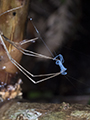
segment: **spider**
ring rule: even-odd
[[[47,56],[31,51],[27,50],[23,48],[22,49],[22,45],[27,43],[30,42],[34,41],[38,39],[38,37],[30,40],[24,41],[17,43],[10,40],[3,34],[4,33],[0,31],[0,40],[4,48],[9,59],[22,73],[30,80],[35,84],[39,83],[54,77],[61,74],[64,75],[68,73],[64,71],[68,70],[63,66],[63,58],[61,54],[59,54],[59,55],[55,57],[51,57]],[[38,57],[44,58],[46,59],[50,59],[56,61],[56,65],[60,65],[59,66],[61,70],[59,72],[55,73],[45,74],[35,75],[31,73],[22,66],[14,59],[13,59],[9,53],[9,52],[4,42],[4,40],[8,42],[16,48],[25,55],[29,56]],[[1,14],[0,15],[1,16],[11,11],[18,10],[16,9],[20,9],[24,6],[19,6],[21,7],[18,7],[8,10]],[[46,77],[37,81],[36,81],[30,77],[34,77],[32,78],[37,77],[43,77],[41,76]],[[42,39],[39,32],[35,26],[34,27],[39,37]],[[32,20],[31,17],[30,20]],[[60,59],[57,59],[58,58]]]

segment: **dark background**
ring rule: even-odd
[[[90,1],[81,0],[32,0],[30,4],[29,18],[30,17],[32,17],[35,25],[39,31],[43,39],[54,55],[62,54],[65,60],[64,65],[67,69],[67,74],[66,76],[60,75],[56,77],[41,83],[35,85],[30,81],[23,75],[21,73],[21,76],[23,80],[23,98],[28,99],[33,102],[48,102],[59,103],[64,101],[67,102],[72,103],[76,102],[79,103],[79,102],[84,104],[89,103],[90,95],[89,97],[90,91]],[[28,69],[31,73],[36,74],[58,72],[59,70],[58,68],[53,61],[47,60],[36,59],[31,57],[23,56],[21,63],[24,67]],[[27,48],[30,50],[38,52],[47,55],[51,56],[50,55],[47,49],[40,39],[33,43]],[[31,22],[29,21],[28,21],[26,38],[28,39],[33,38],[39,35],[37,35]],[[50,24],[52,23],[52,18],[55,19],[55,20],[54,24]],[[61,25],[64,27],[59,27],[57,26]],[[60,11],[61,6],[62,7],[62,11]],[[46,41],[50,41],[48,45],[48,42]],[[60,33],[60,37],[59,35],[58,33]],[[50,35],[49,37],[47,36]]]

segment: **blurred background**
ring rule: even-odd
[[[44,42],[45,42],[52,53],[54,57],[59,54],[62,54],[64,58],[64,65],[67,69],[67,75],[63,76],[64,75],[60,75],[56,77],[41,83],[35,85],[22,74],[21,73],[21,77],[23,81],[22,90],[23,88],[23,98],[28,99],[32,102],[42,102],[59,103],[63,102],[76,103],[81,103],[85,104],[89,103],[90,99],[90,32],[90,1],[80,0],[31,0],[30,5],[29,16],[34,20],[30,21],[29,19],[28,22],[27,27],[26,34],[25,38],[28,39],[34,38],[38,36],[32,24],[32,21],[35,25],[40,33],[41,37],[42,37]],[[43,74],[55,72],[59,72],[60,70],[58,66],[56,66],[54,61],[50,60],[43,59],[25,56],[23,56],[21,63],[21,64],[33,74]],[[52,56],[40,38],[35,42],[30,44],[30,45],[27,49],[40,53],[47,56]],[[40,78],[36,79],[34,80],[39,80]]]

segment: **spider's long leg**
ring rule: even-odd
[[[37,57],[41,58],[40,57],[42,58],[54,60],[58,60],[59,59],[55,59],[52,57],[46,56],[35,52],[23,49],[19,44],[19,43],[16,44],[15,42],[11,41],[3,35],[2,35],[6,41],[7,41],[15,47],[21,52],[25,55],[36,57]]]
[[[18,43],[21,45],[31,42],[36,42],[34,41],[38,39],[38,37],[28,40],[25,40]]]
[[[7,48],[3,40],[1,35],[0,35],[0,39],[4,47],[5,51],[6,51],[7,55],[9,57],[10,61],[25,75],[29,78],[29,80],[31,80],[34,84],[40,83],[41,82],[49,79],[52,78],[62,73],[61,72],[58,72],[58,73],[52,73],[52,74],[48,74],[48,75],[47,74],[44,75],[44,74],[42,75],[41,76],[48,76],[49,75],[49,77],[47,77],[36,82],[29,75],[31,75],[32,77],[35,77],[35,75],[32,74],[26,70],[26,69],[22,67],[22,66],[13,59],[10,55],[7,49]],[[38,75],[36,75],[37,77]],[[39,76],[40,76],[40,75]]]
[[[32,23],[33,26],[35,30],[38,35],[38,36],[41,40],[51,55],[53,58],[54,56],[53,54],[47,45],[42,38],[38,30],[34,24],[32,20],[32,18],[29,18]]]
[[[0,14],[0,16],[1,16],[9,12],[19,9],[23,7],[23,5],[20,6],[15,8],[13,8],[8,10]]]
[[[30,80],[35,84],[45,81],[56,76],[61,74],[61,72],[56,73],[50,76],[49,74],[49,77],[47,77],[43,79],[36,81],[33,80],[28,74],[24,72],[24,70],[28,72],[30,75],[30,71],[29,73],[25,68],[23,69],[22,70],[23,67],[19,64],[13,59],[11,59],[11,61],[23,74]],[[45,74],[41,75],[41,76],[45,76]],[[39,74],[39,76],[37,75],[39,78],[40,76]],[[34,74],[33,78],[35,76]],[[21,66],[21,68],[19,67]],[[18,67],[18,65],[19,65],[19,66]]]
[[[21,52],[26,55],[37,57],[41,57],[46,59],[59,60],[57,59],[54,58],[54,59],[51,57],[50,57],[36,53],[28,50],[26,50],[17,45],[16,43],[11,41],[3,35],[2,35],[6,41],[7,41],[15,47]],[[19,64],[17,65],[20,67],[26,72],[33,77],[49,76],[54,75],[57,73],[44,74],[38,75],[34,75],[29,72],[25,69]],[[26,52],[30,52],[28,53],[24,53]],[[59,73],[61,72],[56,72]],[[23,52],[24,50],[25,52]]]

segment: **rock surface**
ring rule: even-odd
[[[7,101],[0,104],[0,116],[1,120],[87,120],[85,119],[90,120],[90,106],[88,105],[85,106],[80,104],[74,104],[70,105],[69,103],[62,102],[64,103],[59,104],[43,103],[32,103],[22,100],[24,101],[20,100],[10,100],[12,101]]]

